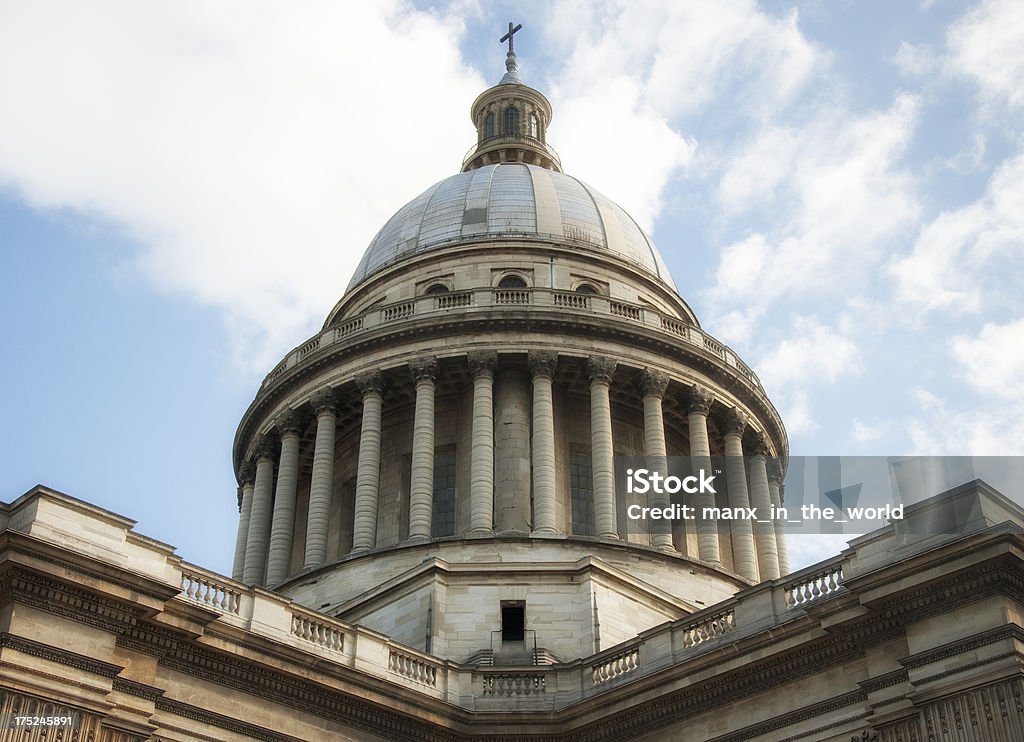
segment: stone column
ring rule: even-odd
[[[707,419],[713,399],[709,392],[696,385],[692,385],[688,391],[686,399],[692,474],[697,474],[700,469],[710,474],[712,467]],[[714,494],[709,492],[698,492],[695,497],[698,549],[699,559],[715,564],[721,564],[721,559],[718,524],[717,519],[704,517],[704,508],[714,508],[716,503]]]
[[[434,484],[435,420],[435,385],[438,369],[437,358],[430,357],[412,362],[410,367],[415,385],[416,394],[413,433],[409,511],[409,539],[414,540],[429,540],[432,535],[432,525]]]
[[[542,351],[530,351],[529,362],[532,375],[533,405],[533,437],[532,441],[534,534],[557,534],[556,511],[555,458],[554,422],[553,415],[553,378],[557,365],[558,356],[556,352]]]
[[[497,359],[496,351],[475,351],[468,354],[469,367],[474,379],[471,467],[471,533],[477,535],[493,535],[494,458],[493,380]]]
[[[530,533],[531,528],[530,496],[531,482],[530,435],[530,383],[524,370],[512,366],[498,369],[496,374],[494,396],[494,523],[496,532]]]
[[[613,439],[609,389],[617,364],[612,358],[590,356],[587,361],[586,372],[590,381],[591,403],[592,466],[594,494],[595,526],[596,534],[601,537],[618,538],[614,484]]]
[[[736,513],[750,506],[742,444],[742,437],[747,424],[747,416],[737,408],[733,408],[724,418],[724,437],[728,494],[728,506]],[[752,525],[748,518],[742,517],[730,519],[730,527],[735,569],[740,575],[755,582],[759,581],[759,575],[755,554]]]
[[[381,438],[383,381],[379,370],[359,375],[355,381],[363,396],[363,406],[357,472],[354,513],[353,542],[352,553],[375,548],[378,513],[379,478]]]
[[[782,482],[783,478],[781,468],[777,459],[771,459],[768,465],[768,484],[771,502],[777,510],[783,506],[784,486]],[[790,571],[788,552],[784,523],[779,519],[775,519],[774,523],[779,563],[780,576],[786,576]]]
[[[317,423],[306,529],[304,568],[315,568],[325,563],[327,556],[328,529],[334,481],[335,441],[338,399],[334,389],[326,388],[312,395],[311,402],[317,417]]]
[[[663,399],[668,383],[668,375],[646,367],[641,374],[640,386],[643,396],[645,453],[648,469],[652,472],[658,472],[665,478],[668,474],[667,452],[663,412]],[[648,523],[651,531],[651,545],[665,551],[675,551],[672,538],[672,521],[650,519]],[[654,508],[666,508],[671,504],[669,494],[664,491],[660,493],[652,492],[649,498],[650,506]]]
[[[752,525],[760,580],[778,579],[780,575],[778,554],[775,535],[775,525],[771,510],[771,501],[766,461],[767,453],[767,443],[762,433],[756,433],[749,448],[752,454],[750,461],[750,495],[751,505],[756,511],[756,518]]]
[[[235,551],[232,572],[232,579],[239,580],[243,579],[246,547],[252,506],[252,499],[255,477],[255,472],[250,462],[242,462],[239,471],[239,478],[241,486],[240,516],[236,539]]]
[[[281,450],[275,496],[267,569],[266,584],[271,587],[280,584],[289,576],[293,541],[295,504],[298,479],[298,464],[301,427],[300,420],[296,413],[288,411],[275,423],[281,435]]]
[[[243,582],[250,584],[264,584],[273,493],[274,469],[273,455],[274,447],[272,439],[263,435],[257,444],[255,454],[256,468],[243,573]]]

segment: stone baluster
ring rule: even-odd
[[[771,459],[768,465],[768,483],[771,502],[777,510],[783,506],[784,487],[782,471],[778,459]],[[776,518],[774,522],[777,549],[778,553],[780,575],[784,576],[790,572],[788,549],[785,532],[785,526],[781,518]]]
[[[354,513],[353,542],[352,552],[366,551],[375,548],[378,516],[379,478],[381,442],[383,378],[378,370],[358,375],[355,381],[363,396],[362,403],[363,407],[358,460]]]
[[[257,443],[255,452],[256,468],[243,573],[243,581],[248,584],[262,584],[265,573],[273,493],[274,471],[274,449],[273,440],[268,436],[262,436]]]
[[[302,421],[294,411],[287,411],[275,422],[281,436],[281,451],[278,469],[277,486],[275,494],[266,579],[266,585],[275,586],[284,581],[290,573],[294,528],[295,503],[298,480],[298,463]]]
[[[496,351],[475,351],[468,354],[469,367],[474,379],[471,468],[471,533],[477,535],[493,535],[494,457],[494,425],[493,382],[497,359]]]
[[[692,385],[687,392],[685,400],[688,421],[691,467],[695,475],[702,470],[710,474],[712,467],[707,420],[713,399],[706,390],[696,385]],[[715,495],[709,492],[698,492],[695,496],[697,523],[698,555],[701,560],[715,564],[721,564],[721,558],[718,525],[717,519],[703,517],[705,508],[716,507]]]
[[[239,525],[238,526],[232,572],[232,578],[236,580],[243,580],[245,556],[251,513],[255,474],[253,466],[248,462],[243,462],[239,469],[239,476],[241,496]]]
[[[751,453],[750,464],[750,494],[751,506],[756,510],[755,519],[752,525],[760,580],[778,579],[780,575],[779,562],[775,533],[775,525],[772,511],[766,460],[768,453],[766,437],[761,433],[755,433],[749,447]]]
[[[556,511],[555,458],[554,417],[553,412],[553,378],[557,366],[558,356],[556,352],[542,351],[530,351],[529,362],[532,375],[533,405],[533,428],[532,451],[533,479],[534,533],[543,534],[557,533]]]
[[[596,534],[601,537],[618,538],[615,494],[612,422],[610,404],[610,384],[617,365],[613,359],[593,356],[587,359],[586,372],[590,381],[591,405],[592,467]]]
[[[729,508],[735,513],[741,513],[747,510],[750,506],[742,444],[742,437],[747,425],[747,415],[735,407],[724,416],[723,421]],[[747,579],[757,582],[759,578],[754,546],[753,533],[751,521],[745,517],[735,517],[729,521],[734,560],[735,571]]]
[[[640,385],[643,397],[645,454],[648,468],[652,473],[657,471],[663,478],[668,476],[668,463],[663,411],[663,399],[668,383],[668,375],[646,367],[641,374]],[[651,545],[665,551],[674,551],[671,527],[672,521],[664,519],[652,519],[648,521],[651,532]],[[666,508],[671,504],[669,494],[662,488],[662,492],[652,492],[649,498],[650,506],[654,508]]]
[[[327,545],[331,503],[333,493],[337,412],[338,400],[336,391],[330,387],[313,394],[311,404],[316,414],[317,423],[307,518],[304,568],[315,568],[325,563],[327,558]]]
[[[432,535],[432,525],[434,486],[435,422],[435,386],[438,370],[437,358],[430,357],[412,362],[410,366],[416,392],[413,432],[409,513],[409,538],[415,540],[428,540]]]

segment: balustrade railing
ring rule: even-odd
[[[801,607],[819,599],[829,596],[839,591],[842,587],[843,574],[841,562],[817,569],[807,574],[800,574],[793,580],[785,585],[786,606],[790,608]]]
[[[554,306],[559,307],[577,309],[590,309],[590,297],[585,294],[562,292],[553,292],[552,297]]]
[[[681,629],[682,643],[684,648],[694,647],[717,638],[735,630],[735,612],[732,608],[702,619],[686,626]]]
[[[594,665],[591,671],[593,685],[599,685],[635,671],[640,667],[640,655],[639,646],[633,646]]]
[[[219,581],[215,576],[200,574],[196,571],[183,571],[180,584],[183,596],[187,599],[198,604],[224,613],[237,614],[239,610],[240,596],[240,591]]]
[[[517,673],[487,673],[482,676],[483,696],[527,696],[544,694],[546,690],[546,675],[538,673],[523,674]]]
[[[391,649],[389,655],[388,667],[389,671],[407,679],[432,687],[436,687],[437,681],[437,667],[409,654]]]
[[[729,349],[684,320],[663,314],[654,309],[613,299],[572,292],[530,288],[500,289],[482,288],[414,299],[374,308],[362,314],[345,320],[293,350],[286,359],[277,365],[264,382],[265,387],[309,355],[325,346],[376,326],[442,311],[492,306],[525,306],[554,307],[563,310],[602,314],[667,332],[713,354],[735,370],[758,390],[762,388],[756,374]]]
[[[292,620],[291,633],[303,640],[332,651],[342,652],[344,648],[345,632],[340,628],[300,613],[293,613]]]

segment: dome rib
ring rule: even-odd
[[[452,176],[433,185],[400,209],[388,220],[370,243],[349,284],[349,290],[405,258],[460,243],[511,235],[528,240],[564,240],[569,244],[583,244],[626,261],[676,290],[658,250],[633,218],[620,206],[577,178],[528,164],[513,163],[489,165]]]

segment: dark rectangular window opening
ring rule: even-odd
[[[502,623],[501,627],[503,643],[510,642],[523,642],[525,639],[525,604],[521,602],[515,603],[502,603],[501,610]]]
[[[569,460],[570,468],[570,490],[572,529],[572,534],[590,536],[594,535],[593,480],[591,455],[575,452],[570,454]]]
[[[434,464],[432,533],[433,538],[455,535],[456,528],[456,453],[453,449],[435,451]]]

